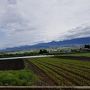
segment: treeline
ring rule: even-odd
[[[20,52],[16,53],[2,53],[0,54],[0,58],[4,58],[7,57],[5,58],[10,57],[16,57],[29,56],[42,55],[48,55],[50,53],[45,49],[41,49],[37,52],[30,52],[18,53]]]
[[[90,52],[90,45],[84,45],[84,46],[78,49],[79,48],[75,49],[71,49],[67,50],[65,49],[57,51],[59,50],[57,48],[54,52],[54,50],[50,51],[46,49],[41,49],[38,51],[28,52],[18,53],[20,52],[16,53],[2,53],[0,54],[0,58],[11,57],[15,57],[28,56],[42,55],[56,55],[65,54],[72,53],[76,53],[81,52],[79,53],[86,52]]]
[[[22,53],[13,53],[15,54],[10,53],[6,53],[0,54],[0,58],[11,57],[16,57],[27,56],[31,56],[38,55],[38,53],[36,52],[26,52]]]
[[[86,48],[90,49],[90,45],[85,45],[84,48]]]

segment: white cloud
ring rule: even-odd
[[[0,0],[0,44],[1,42],[0,47],[2,48],[7,47],[11,47],[15,46],[28,44],[29,45],[41,42],[47,42],[55,40],[61,40],[71,38],[87,36],[87,32],[86,34],[84,31],[87,29],[81,29],[79,33],[78,30],[79,29],[73,29],[75,30],[74,33],[70,33],[70,30],[73,28],[77,27],[82,24],[87,23],[89,23],[90,25],[90,0],[16,0],[17,2],[18,3],[12,2],[8,3],[8,0]],[[89,27],[88,32],[90,32],[90,28]],[[89,37],[90,35],[90,34],[88,34]],[[82,34],[83,33],[83,36]]]

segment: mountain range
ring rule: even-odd
[[[46,43],[41,43],[33,45],[28,45],[16,47],[11,48],[7,48],[0,51],[16,51],[29,50],[36,49],[49,48],[56,47],[69,46],[82,45],[86,44],[90,44],[90,37],[84,37],[82,38],[77,38],[68,40],[58,41],[54,41]]]

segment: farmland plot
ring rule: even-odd
[[[0,86],[26,86],[37,85],[39,81],[38,76],[35,75],[31,70],[27,68],[27,64],[23,62],[25,61],[21,59],[17,59],[15,60],[4,60],[0,61]]]
[[[74,53],[70,54],[63,54],[64,57],[64,55],[75,56],[79,56],[83,57],[81,56],[86,57],[90,57],[90,52],[84,52],[82,53],[76,53],[72,54]]]
[[[86,59],[88,58],[84,58],[84,60],[82,60],[81,59],[81,58],[76,59],[78,60],[74,60],[72,57],[71,60],[69,56],[69,58],[62,58],[58,56],[54,56],[56,57],[47,57],[39,58],[27,59],[23,59],[24,61],[24,65],[25,67],[19,70],[20,69],[13,70],[15,69],[10,70],[8,69],[0,70],[0,86],[90,86],[90,62],[89,60],[85,60]],[[11,65],[10,68],[12,68]],[[6,66],[6,61],[5,64]],[[20,66],[20,61],[19,64]]]
[[[55,57],[51,57],[53,58],[39,58],[35,59],[27,60],[29,64],[30,64],[34,65],[32,66],[32,70],[34,70],[36,66],[40,71],[40,72],[38,73],[43,72],[48,79],[45,81],[49,80],[49,82],[43,82],[48,84],[43,84],[45,85],[50,85],[65,86],[90,86],[90,63],[89,61],[83,62],[85,61],[76,60],[66,59],[62,59],[58,57],[59,58]],[[40,73],[39,76],[40,78]],[[42,80],[44,81],[43,78]],[[42,75],[41,76],[42,78]],[[52,82],[54,83],[51,83]]]

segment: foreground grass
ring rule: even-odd
[[[30,62],[31,62],[41,69],[50,77],[52,78],[50,79],[53,79],[57,86],[58,85],[65,86],[69,86],[73,85],[76,86],[74,85],[81,86],[90,86],[90,62],[87,61],[87,62],[76,60],[70,60],[53,57],[54,58],[39,58],[30,60]]]
[[[9,86],[7,85],[12,86],[26,86],[30,85],[28,86],[35,85],[38,80],[37,76],[31,71],[26,69],[23,70],[13,71],[14,70],[10,71],[0,71],[0,86]]]

